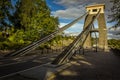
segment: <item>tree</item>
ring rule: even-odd
[[[4,49],[4,47],[6,47],[7,50],[7,46],[5,46],[4,45],[8,45],[10,49],[20,48],[25,46],[31,43],[32,42],[36,41],[41,38],[53,32],[58,29],[58,23],[59,25],[58,19],[50,15],[50,10],[46,4],[45,0],[10,0],[0,0],[0,29],[2,25],[3,27],[7,26],[5,25],[10,26],[8,23],[8,22],[13,26],[7,30],[11,33],[9,37],[6,38],[0,37],[3,38],[0,44],[1,47],[3,44],[3,48],[2,49]],[[10,1],[17,1],[14,4]]]
[[[30,43],[36,41],[41,38],[44,37],[49,34],[53,32],[58,29],[58,23],[59,25],[58,18],[56,17],[50,16],[50,10],[47,6],[45,1],[43,0],[18,0],[15,6],[15,11],[11,17],[10,18],[11,21],[15,29],[15,33],[11,36],[8,38],[10,42],[14,44],[14,43],[23,44],[23,45],[27,43],[29,44]]]
[[[12,9],[13,8],[11,2],[11,0],[0,0],[0,26],[2,34],[2,38],[8,37],[9,35],[8,31],[10,30],[8,30],[10,27],[9,20],[10,14],[11,16],[10,9]]]
[[[50,27],[53,28],[55,29],[51,29],[52,30],[56,29],[54,28],[57,27],[58,27],[58,19],[51,16],[50,15],[50,10],[47,6],[45,1],[43,0],[18,0],[18,1],[15,7],[16,7],[16,10],[13,17],[12,16],[13,22],[14,23],[16,24],[16,28],[17,27],[21,26],[19,27],[26,29],[24,30],[38,29],[42,29],[39,31],[44,30],[42,31],[46,32],[44,31],[47,30],[48,27],[50,31],[50,28]],[[43,29],[45,28],[45,30]]]
[[[120,49],[120,40],[113,39],[109,39],[108,42],[110,48],[113,48]]]
[[[6,21],[10,15],[10,11],[9,11],[11,7],[12,9],[11,1],[9,0],[0,0],[0,24],[1,26],[5,26],[8,25]]]
[[[12,15],[9,17],[9,19],[15,30],[15,32],[19,29],[24,29],[24,28],[20,23],[20,16],[19,18],[20,8],[19,10],[20,6],[20,1],[19,0],[15,3],[17,4],[14,4],[14,8],[10,11],[13,11]]]
[[[41,35],[41,37],[42,37],[47,35],[51,33],[57,29],[58,27],[58,18],[56,18],[52,16],[50,16],[50,10],[47,6],[45,1],[43,0],[18,0],[15,6],[15,11],[11,17],[10,19],[12,23],[15,27],[17,29],[21,29],[25,31],[24,33],[25,35],[25,40],[29,39],[30,41],[31,39],[34,40],[39,39]]]
[[[109,14],[109,18],[112,19],[108,22],[116,22],[115,27],[116,27],[120,26],[120,7],[119,3],[120,5],[120,0],[111,0],[112,4],[113,2],[113,7],[111,9],[112,14],[110,16]]]

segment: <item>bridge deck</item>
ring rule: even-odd
[[[92,52],[88,51],[90,52],[85,52],[85,54],[83,55],[77,56],[73,58],[71,62],[70,61],[71,66],[70,66],[66,69],[56,74],[56,75],[55,79],[52,80],[120,80],[120,56],[116,55],[111,52],[107,53],[103,52]],[[44,76],[43,76],[46,71],[47,71],[49,67],[47,68],[43,66],[42,68],[40,67],[33,69],[22,73],[21,72],[22,76],[17,75],[10,77],[9,77],[6,79],[3,80],[14,80],[12,79],[17,80],[15,79],[20,80],[21,80],[21,79],[19,78],[24,78],[26,79],[22,79],[23,80],[38,80],[39,77],[39,80],[43,80]],[[27,77],[25,78],[25,75]],[[34,78],[32,79],[31,77],[32,77]],[[29,75],[33,75],[31,76]],[[23,75],[24,73],[24,76]]]
[[[70,63],[74,64],[69,68],[58,74],[55,80],[120,80],[120,56],[117,56],[112,53],[96,52],[98,53],[93,52],[90,52],[86,53],[86,54],[82,56],[78,56],[77,59],[78,57],[77,61],[75,60],[74,60]]]

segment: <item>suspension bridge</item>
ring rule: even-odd
[[[105,52],[110,53],[108,48],[107,37],[107,31],[105,17],[104,13],[105,5],[103,4],[98,4],[96,5],[87,6],[86,9],[86,13],[73,21],[70,23],[64,26],[58,30],[52,33],[37,41],[33,43],[32,43],[26,47],[23,48],[15,52],[14,52],[4,55],[4,58],[0,60],[0,62],[6,63],[5,65],[1,66],[0,67],[0,78],[2,79],[6,79],[6,77],[8,77],[31,69],[32,67],[32,69],[37,66],[37,69],[38,67],[40,70],[38,71],[44,72],[42,73],[46,72],[44,79],[39,79],[42,80],[50,80],[52,79],[47,79],[51,76],[53,76],[52,74],[60,71],[64,69],[69,66],[70,66],[71,59],[73,59],[76,57],[81,59],[80,56],[81,55],[76,53],[76,52],[82,49],[86,50],[87,49],[91,51],[92,47],[92,42],[91,38],[92,38],[91,34],[94,33],[96,38],[97,38],[95,42],[96,48],[95,48],[98,53],[102,52],[105,56],[100,55],[102,54],[98,54],[96,57],[94,53],[93,56],[93,58],[98,58],[102,56],[103,58],[101,59],[105,60],[105,57],[107,57],[108,54],[104,54],[107,53]],[[70,27],[82,19],[85,18],[84,23],[83,29],[82,31],[69,46],[64,49],[59,55],[49,55],[45,56],[37,55],[26,57],[23,56],[30,53],[28,52],[30,52],[36,48],[40,45],[52,39],[57,35]],[[94,26],[94,24],[97,19],[98,23],[98,27],[97,30]],[[78,60],[82,63],[85,63],[83,60]],[[91,53],[89,52],[84,53],[90,55]],[[99,34],[99,38],[96,33],[97,31]],[[96,60],[92,60],[93,62],[96,61],[95,63],[97,63],[97,61]],[[90,63],[86,62],[87,63],[85,64],[91,65]],[[41,64],[43,68],[39,68]],[[17,60],[17,62],[14,63],[14,60]],[[84,54],[82,57],[86,57]],[[42,61],[37,63],[36,61]],[[8,63],[11,61],[11,62],[9,65]],[[98,73],[99,77],[101,76]],[[89,57],[87,57],[88,59],[89,61]],[[44,68],[44,71],[40,71],[43,70]],[[90,74],[92,73],[87,72]],[[75,64],[77,64],[76,61]],[[49,59],[52,58],[54,59]],[[103,65],[105,64],[100,64]],[[42,76],[43,78],[43,73]],[[64,79],[59,79],[62,80]],[[73,79],[76,80],[78,79]],[[107,63],[106,61],[105,63]],[[64,80],[66,80],[65,78]],[[70,80],[72,80],[71,78]],[[86,80],[88,80],[87,78]],[[77,66],[76,67],[77,69]],[[36,72],[37,74],[37,71]],[[39,76],[40,78],[40,75]]]

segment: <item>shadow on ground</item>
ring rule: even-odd
[[[57,74],[55,80],[120,80],[120,58],[117,56],[113,54],[115,53],[109,52],[110,53],[100,52],[96,52],[98,53],[93,52],[89,52],[84,55],[80,55],[76,57],[74,57],[74,60],[73,58],[71,64],[74,64],[68,69],[64,70],[64,71]]]

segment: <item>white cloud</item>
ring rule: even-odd
[[[81,23],[77,23],[75,24],[66,30],[64,31],[66,35],[78,35],[83,29],[83,24]],[[115,34],[120,32],[120,29],[116,30],[113,30],[109,31],[108,29],[108,39],[120,39],[120,35],[115,35]],[[69,23],[60,23],[59,27],[61,28],[62,27],[68,24]]]
[[[114,28],[110,28],[112,29],[108,30],[108,33],[111,34],[115,35],[120,33],[120,28],[115,28],[117,29]]]
[[[120,33],[120,31],[108,31],[109,34],[115,35],[119,33]]]
[[[119,34],[120,34],[120,28],[111,28],[113,27],[109,28],[108,33],[108,39],[120,39],[120,35],[116,35]]]
[[[110,0],[55,0],[54,3],[59,4],[67,8],[64,10],[59,10],[54,12],[54,15],[60,17],[58,18],[63,18],[67,19],[65,18],[69,19],[78,17],[84,14],[85,12],[85,6],[93,4],[97,4],[104,3],[106,6],[106,10],[107,14],[106,12],[107,16],[109,14],[108,9],[110,10],[111,6]]]
[[[85,13],[86,9],[85,11],[85,6],[91,5],[94,4],[102,4],[100,3],[105,4],[105,14],[106,22],[109,21],[108,16],[108,14],[109,16],[111,12],[109,11],[112,6],[112,3],[110,3],[110,0],[55,0],[54,3],[64,6],[66,9],[64,10],[58,10],[54,12],[52,12],[52,15],[56,16],[63,19],[70,19],[77,18]],[[83,24],[78,23],[74,25],[70,28],[66,30],[65,29],[65,33],[68,33],[81,32],[83,27]],[[117,39],[120,38],[120,37],[119,35],[115,35],[113,34],[117,32],[115,31],[108,31],[108,38],[113,38]],[[60,27],[65,25],[69,23],[60,23]],[[109,27],[113,26],[114,25],[108,24],[106,25]]]
[[[70,19],[77,18],[84,14],[85,12],[85,8],[83,7],[78,8],[80,7],[75,8],[77,7],[71,7],[73,8],[68,8],[65,10],[57,10],[56,12],[52,12],[52,15],[53,13],[55,17],[56,16],[60,18],[66,19]]]
[[[73,7],[78,6],[81,2],[78,0],[58,0],[54,1],[54,3],[59,4],[61,4],[66,7]]]
[[[75,24],[63,32],[68,33],[76,33],[76,32],[80,33],[81,32],[83,28],[83,24],[79,23],[77,23]],[[60,23],[60,26],[58,27],[62,27],[68,24],[69,23]]]
[[[116,35],[108,34],[108,39],[120,39],[120,35]]]
[[[54,3],[64,5],[62,6],[71,7],[75,7],[80,5],[84,5],[84,6],[96,3],[97,4],[103,3],[107,6],[105,7],[108,8],[112,5],[108,5],[110,4],[110,0],[55,0]]]

